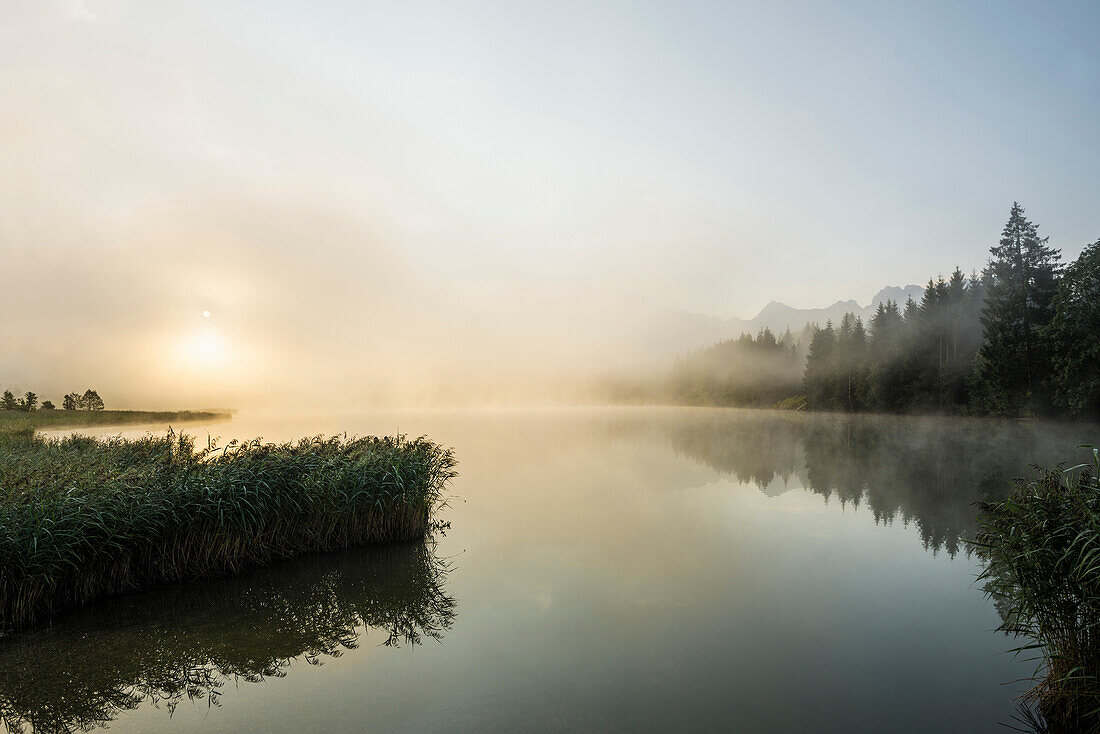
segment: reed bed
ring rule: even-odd
[[[1023,639],[1016,653],[1031,653],[1038,663],[1034,676],[1035,685],[1024,696],[1021,721],[1039,732],[1100,732],[1100,478],[1100,453],[1093,449],[1093,462],[1068,469],[1041,470],[1029,480],[1019,480],[1014,492],[1003,501],[983,504],[982,526],[975,543],[985,564],[981,579],[1003,618],[1002,630]]]
[[[437,511],[445,504],[444,487],[455,474],[453,453],[423,437],[307,438],[296,443],[264,444],[258,440],[196,451],[191,437],[171,431],[164,437],[94,439],[78,436],[45,440],[25,432],[0,434],[0,628],[17,629],[37,624],[60,611],[121,592],[184,579],[229,574],[300,554],[424,538]]]

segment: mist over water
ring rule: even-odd
[[[1005,653],[1012,641],[994,631],[1001,619],[973,581],[980,567],[964,542],[976,532],[976,502],[1001,497],[1030,464],[1076,460],[1071,443],[1100,437],[1096,426],[712,409],[590,408],[391,411],[338,414],[242,413],[229,422],[181,426],[203,443],[207,437],[283,439],[346,427],[352,433],[425,433],[455,448],[462,461],[446,517],[453,525],[431,548],[430,557],[448,565],[425,610],[403,600],[407,589],[428,589],[363,557],[310,561],[229,581],[125,600],[126,616],[119,618],[116,601],[57,622],[50,639],[81,639],[79,655],[15,638],[0,656],[96,695],[78,697],[84,709],[57,708],[49,691],[0,681],[0,701],[22,717],[102,716],[114,731],[231,731],[255,720],[275,732],[311,725],[335,731],[385,730],[516,731],[747,729],[765,731],[985,731],[1012,717],[1019,679],[1031,669]],[[201,697],[189,700],[183,683],[158,671],[183,654]],[[181,631],[123,647],[111,642],[151,626]],[[394,631],[422,629],[433,630],[417,645],[386,646]],[[133,704],[113,702],[111,690],[136,684]],[[314,627],[329,617],[340,622],[331,635]],[[182,595],[188,602],[162,608],[160,599]],[[338,579],[366,573],[362,588]],[[255,620],[275,614],[285,625]],[[150,426],[120,432],[138,436]]]

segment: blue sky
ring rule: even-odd
[[[228,15],[221,2],[181,18],[180,48],[159,52],[159,63],[188,70],[214,141],[278,152],[356,154],[399,172],[433,165],[408,159],[384,137],[370,137],[371,126],[392,123],[423,135],[422,145],[444,147],[437,171],[446,169],[455,150],[470,153],[466,163],[481,164],[499,154],[490,132],[501,114],[518,117],[507,126],[521,148],[527,123],[530,147],[579,158],[571,174],[600,181],[588,196],[629,192],[630,183],[585,167],[586,148],[570,150],[571,135],[677,165],[689,180],[667,192],[694,198],[705,213],[736,227],[739,206],[757,207],[822,228],[822,259],[852,259],[850,282],[800,283],[810,305],[834,295],[864,299],[880,281],[922,280],[939,269],[979,266],[1011,200],[1019,199],[1059,244],[1071,253],[1098,235],[1094,201],[1100,166],[1096,129],[1100,108],[1099,7],[1094,3],[451,3],[397,3],[244,4]],[[801,257],[804,249],[756,221],[737,243],[736,232],[714,232],[733,250],[787,246]],[[148,5],[124,32],[145,42],[134,53],[158,57],[160,10]],[[741,300],[700,299],[699,306],[745,314],[769,297],[767,276]],[[543,171],[512,149],[501,156],[538,177]],[[493,188],[470,209],[494,212]],[[217,47],[205,63],[196,54],[216,34]],[[569,183],[549,182],[545,190],[571,192]],[[714,263],[753,269],[750,259]],[[535,260],[546,254],[534,245],[526,248]],[[683,246],[714,247],[693,241],[688,231]],[[500,245],[523,254],[524,242]],[[443,89],[459,99],[433,99]]]

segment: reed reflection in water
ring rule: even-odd
[[[216,705],[228,682],[257,682],[282,675],[296,659],[316,665],[378,635],[378,644],[388,646],[417,645],[427,638],[440,640],[454,622],[457,601],[444,591],[450,564],[436,556],[433,545],[418,543],[380,548],[366,548],[309,557],[231,578],[204,580],[105,602],[65,618],[54,628],[0,639],[0,722],[10,731],[50,734],[93,730],[148,701],[165,709],[167,717],[184,698]]]

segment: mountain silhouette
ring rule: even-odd
[[[727,339],[735,338],[746,332],[754,334],[766,327],[779,335],[789,328],[795,334],[809,324],[823,325],[830,319],[836,324],[849,312],[868,322],[880,303],[892,300],[903,306],[908,297],[918,302],[925,292],[921,286],[912,284],[904,286],[888,286],[881,289],[866,307],[853,300],[840,300],[824,308],[799,309],[776,301],[769,302],[757,315],[750,319],[733,318],[725,319],[709,315],[683,311],[663,311],[652,314],[643,328],[640,347],[643,353],[654,359],[663,360]]]

